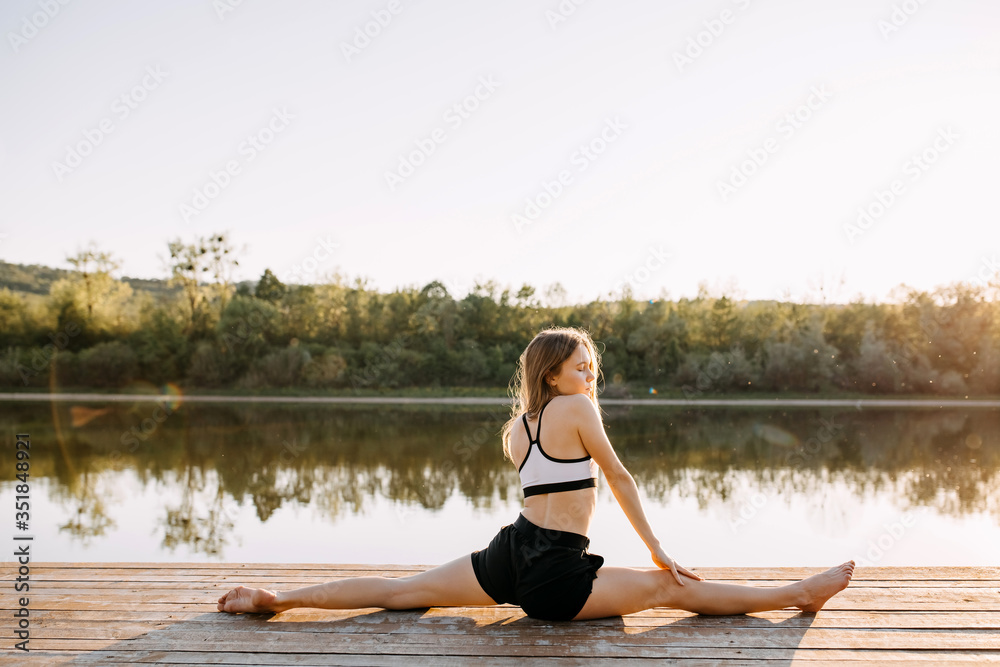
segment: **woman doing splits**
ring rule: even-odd
[[[525,498],[523,510],[513,523],[503,527],[486,548],[421,573],[403,577],[356,577],[283,592],[239,586],[218,599],[219,612],[277,612],[300,607],[335,609],[369,608],[404,609],[451,606],[480,606],[507,603],[518,605],[529,617],[555,621],[584,620],[628,614],[655,607],[670,607],[702,614],[728,615],[796,607],[806,612],[818,611],[828,599],[848,586],[854,569],[853,560],[792,584],[776,587],[759,587],[709,582],[675,562],[663,548],[647,519],[633,478],[620,461],[605,432],[598,404],[596,384],[601,363],[589,333],[575,328],[551,328],[537,334],[521,355],[511,387],[514,398],[511,417],[502,430],[503,452],[518,469]],[[588,552],[588,532],[596,508],[598,467],[635,531],[647,546],[656,568],[644,569],[605,566],[603,557]]]

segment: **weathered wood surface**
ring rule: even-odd
[[[594,657],[606,662],[750,665],[918,663],[926,665],[1000,663],[1000,567],[858,568],[851,586],[815,615],[791,610],[712,618],[664,608],[622,617],[575,623],[549,623],[526,618],[519,608],[507,605],[479,608],[437,608],[400,612],[375,609],[331,611],[304,609],[273,615],[232,615],[216,612],[216,599],[237,584],[286,589],[349,576],[403,576],[426,568],[420,566],[146,563],[33,563],[31,569],[29,653],[13,650],[13,615],[18,601],[10,582],[3,596],[0,664],[35,665],[69,664],[284,665],[553,665],[593,664]],[[781,585],[819,571],[811,568],[699,568],[699,573],[711,580],[767,586]],[[4,562],[0,574],[9,583],[16,575],[16,567]]]

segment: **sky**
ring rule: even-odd
[[[0,260],[70,268],[65,259],[92,243],[122,261],[120,276],[167,278],[167,242],[226,232],[240,251],[237,280],[257,280],[267,267],[286,282],[318,282],[338,273],[384,291],[441,281],[457,299],[486,280],[514,290],[529,283],[542,295],[558,282],[570,303],[609,297],[627,286],[640,298],[691,298],[700,288],[749,299],[788,298],[805,301],[890,300],[899,284],[925,290],[994,273],[1000,258],[1000,165],[1000,4],[992,0],[719,0],[710,2],[633,0],[504,1],[408,0],[349,1],[173,0],[166,2],[7,0],[0,7]]]

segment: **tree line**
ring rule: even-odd
[[[656,392],[692,397],[757,392],[982,395],[1000,394],[1000,279],[984,283],[956,283],[930,292],[908,289],[894,303],[870,303],[860,299],[844,304],[748,301],[709,295],[703,287],[695,298],[635,300],[626,288],[619,297],[568,305],[543,304],[533,287],[526,284],[515,291],[491,281],[476,283],[466,296],[452,295],[442,282],[381,292],[337,274],[317,285],[284,284],[268,269],[255,284],[233,282],[238,254],[226,234],[215,234],[186,243],[178,239],[169,243],[169,290],[149,291],[113,277],[121,263],[93,245],[66,259],[73,269],[52,280],[46,295],[0,288],[0,386],[7,388],[80,387],[117,388],[138,380],[158,385],[170,382],[189,388],[273,389],[280,388],[361,392],[412,387],[506,387],[522,350],[538,330],[548,326],[578,326],[590,331],[602,356],[606,396]]]

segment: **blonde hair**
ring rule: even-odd
[[[502,429],[503,450],[505,457],[512,460],[510,453],[510,435],[521,414],[526,414],[533,420],[545,405],[556,395],[547,382],[547,377],[558,372],[562,364],[582,345],[587,349],[591,359],[591,371],[596,377],[588,395],[601,417],[597,396],[597,385],[601,378],[600,357],[589,333],[583,329],[567,327],[553,327],[541,331],[533,338],[519,358],[517,368],[507,390],[512,399],[511,416]]]

